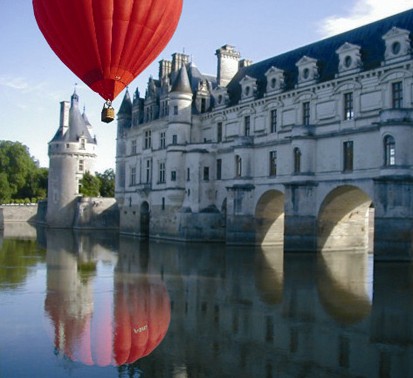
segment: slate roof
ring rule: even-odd
[[[187,66],[187,70],[193,93],[197,91],[199,83],[202,81],[206,81],[206,80],[210,82],[214,89],[217,85],[217,78],[210,75],[206,75],[201,73],[196,65],[192,63],[191,63]]]
[[[132,103],[130,95],[128,89],[127,89],[118,112],[118,116],[120,114],[130,115],[132,112]]]
[[[289,90],[293,89],[298,80],[298,70],[295,64],[304,56],[316,59],[319,70],[319,83],[325,82],[334,78],[338,71],[339,60],[336,50],[347,42],[361,47],[361,57],[363,64],[363,70],[370,70],[379,67],[384,59],[385,45],[382,36],[388,32],[393,26],[413,32],[413,9],[358,28],[308,45],[256,63],[243,68],[236,74],[227,87],[230,99],[230,105],[234,105],[238,103],[241,95],[241,88],[239,83],[242,78],[247,75],[257,79],[257,98],[263,97],[266,89],[267,82],[265,73],[273,66],[285,71],[285,90]]]
[[[186,67],[183,65],[180,69],[176,78],[172,86],[171,91],[172,92],[192,93],[192,90]]]

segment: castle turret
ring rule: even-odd
[[[79,183],[85,172],[94,173],[94,165],[96,158],[96,139],[91,136],[86,115],[82,115],[79,109],[79,98],[75,91],[71,98],[70,109],[67,102],[61,102],[60,120],[59,127],[54,137],[49,143],[49,164],[48,197],[47,212],[46,219],[48,226],[61,228],[72,227],[74,219],[76,200],[79,194]]]
[[[168,173],[166,182],[172,187],[178,187],[182,188],[184,186],[185,168],[184,153],[185,145],[190,143],[190,135],[192,116],[192,101],[193,95],[186,67],[185,65],[181,67],[169,94],[169,106],[170,106],[168,127],[166,136],[168,148],[167,154],[168,154],[166,169]]]
[[[176,144],[185,144],[190,142],[190,127],[192,116],[192,103],[193,95],[186,67],[182,66],[174,82],[169,95],[169,121],[168,132],[171,136],[175,135],[175,138],[171,137],[169,143]]]

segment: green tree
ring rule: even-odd
[[[4,172],[0,172],[0,203],[6,203],[10,202],[12,196],[12,192],[8,179],[7,174]]]
[[[0,141],[0,199],[3,203],[12,199],[20,199],[37,197],[38,198],[46,198],[47,178],[48,170],[45,168],[39,168],[36,160],[30,156],[29,149],[19,142],[3,141]]]
[[[80,181],[81,188],[80,189],[80,193],[85,196],[90,197],[94,197],[99,196],[100,182],[98,178],[94,176],[89,172],[87,170],[83,176],[83,177]]]
[[[101,173],[96,172],[96,177],[99,179],[100,183],[100,195],[103,197],[114,197],[115,195],[115,173],[113,169],[108,169]]]

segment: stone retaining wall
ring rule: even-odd
[[[0,205],[0,228],[2,228],[5,223],[23,222],[27,222],[34,223],[36,222],[38,208],[38,204],[31,204],[27,205]]]

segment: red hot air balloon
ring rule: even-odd
[[[92,89],[103,97],[109,103],[140,73],[156,58],[165,47],[175,32],[182,9],[183,0],[33,0],[33,8],[37,23],[46,40],[52,49],[67,67]]]

